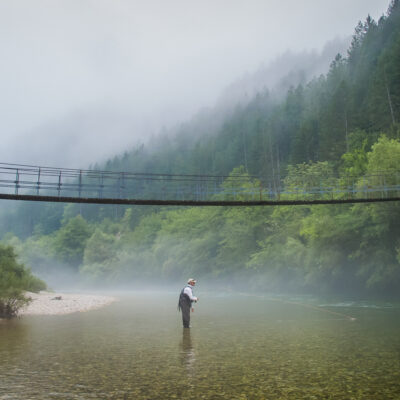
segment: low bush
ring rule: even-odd
[[[14,316],[19,312],[20,308],[29,303],[30,299],[24,295],[25,291],[37,292],[46,289],[46,284],[41,280],[33,276],[29,270],[24,265],[17,262],[17,257],[12,246],[5,246],[0,244],[0,318],[9,318]]]

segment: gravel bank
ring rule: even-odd
[[[18,315],[57,315],[68,314],[78,312],[85,312],[90,310],[97,309],[116,301],[115,297],[108,296],[76,294],[52,292],[43,292],[37,293],[26,293],[26,296],[31,298],[32,300],[28,305],[19,311]]]

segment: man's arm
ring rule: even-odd
[[[184,293],[189,297],[191,301],[197,302],[198,298],[195,296],[193,296],[192,289],[188,287],[187,286],[184,290]]]

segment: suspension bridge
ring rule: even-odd
[[[305,175],[292,176],[288,178],[254,176],[246,174],[232,174],[228,176],[215,175],[137,173],[45,167],[5,163],[0,163],[0,199],[34,201],[99,204],[178,206],[263,206],[329,204],[387,202],[400,200],[400,171],[375,172],[362,177],[337,177],[333,176],[325,177]]]

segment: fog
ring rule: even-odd
[[[303,1],[227,0],[194,2],[179,0],[163,1],[94,0],[0,0],[0,129],[2,137],[0,161],[7,162],[82,168],[127,149],[157,133],[163,127],[169,127],[188,119],[203,107],[211,107],[233,87],[239,101],[242,94],[251,95],[259,84],[275,86],[282,77],[272,75],[267,79],[259,79],[261,71],[270,71],[269,66],[278,65],[288,54],[323,55],[328,41],[335,43],[328,55],[342,50],[357,23],[369,14],[376,19],[386,12],[390,0],[338,0],[334,1],[307,0]],[[324,63],[303,75],[308,78],[310,74],[323,72],[330,65]]]
[[[220,276],[211,274],[190,273],[184,271],[176,272],[170,276],[164,275],[161,267],[158,271],[149,271],[143,274],[149,265],[125,264],[126,276],[101,276],[97,277],[86,275],[72,266],[53,259],[42,260],[42,264],[31,269],[35,276],[43,280],[46,284],[48,291],[85,292],[113,293],[139,291],[174,291],[178,296],[180,291],[186,284],[188,279],[194,278],[198,281],[194,289],[196,293],[223,289],[224,293],[234,292],[239,293],[248,293],[254,290],[263,291],[273,294],[309,294],[303,282],[297,281],[285,282],[283,277],[278,281],[276,275],[273,283],[265,272],[246,270],[233,272],[229,275]],[[207,270],[207,262],[202,269]],[[338,290],[336,294],[342,294]],[[318,293],[318,289],[313,292]]]

